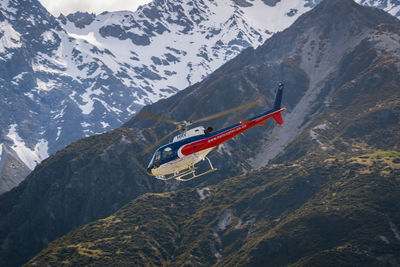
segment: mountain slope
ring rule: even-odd
[[[287,27],[302,13],[310,9],[312,5],[302,0],[292,1],[289,5],[281,3],[266,4],[261,0],[246,2],[226,0],[222,1],[155,1],[132,12],[120,12],[104,13],[97,16],[85,13],[70,14],[56,19],[42,7],[38,1],[5,0],[0,5],[1,40],[0,53],[1,67],[0,78],[1,94],[0,111],[2,115],[0,119],[1,134],[0,141],[6,154],[19,160],[18,164],[33,170],[36,164],[63,147],[80,138],[113,129],[120,126],[134,115],[142,106],[169,96],[197,82],[248,47],[257,47],[274,33]],[[0,175],[4,180],[15,179],[17,184],[28,172],[24,169],[14,172],[11,164],[1,164]],[[0,193],[9,188],[0,188]],[[289,14],[294,8],[298,11]]]
[[[223,127],[259,113],[271,105],[277,81],[285,81],[287,89],[283,101],[288,110],[285,115],[286,122],[281,129],[290,135],[274,135],[276,125],[255,129],[220,147],[211,154],[212,161],[220,171],[183,185],[172,182],[164,184],[151,179],[138,168],[137,160],[144,166],[152,155],[138,156],[140,151],[172,130],[171,126],[136,116],[122,127],[109,133],[80,140],[46,160],[18,187],[0,197],[0,235],[2,254],[0,264],[17,265],[26,261],[51,241],[82,224],[108,216],[132,199],[145,192],[160,192],[185,186],[213,184],[251,170],[250,159],[264,152],[263,144],[275,139],[281,149],[272,151],[276,156],[287,146],[286,153],[282,153],[277,160],[297,160],[308,152],[308,145],[319,146],[323,141],[319,135],[324,131],[323,119],[317,117],[330,107],[347,104],[348,99],[355,99],[354,109],[363,107],[357,100],[367,101],[369,107],[388,107],[389,116],[382,116],[395,123],[389,127],[396,137],[398,116],[396,110],[390,111],[396,105],[398,97],[399,57],[396,42],[399,37],[399,21],[382,11],[359,6],[348,0],[324,1],[311,12],[303,15],[288,29],[277,34],[256,50],[249,48],[202,81],[192,86],[170,98],[162,100],[144,109],[177,120],[195,119],[231,108],[258,99],[264,100],[263,105],[208,122],[216,128]],[[354,81],[357,86],[352,89],[356,92],[373,92],[372,97],[364,99],[356,93],[346,97],[333,98],[346,90]],[[383,83],[386,92],[392,96],[381,98],[381,87],[366,87],[367,81],[371,76]],[[377,149],[389,150],[372,143],[369,153]],[[353,150],[338,142],[344,153]],[[371,127],[373,136],[379,135],[379,129]],[[371,114],[375,121],[383,120],[380,115]],[[360,118],[349,116],[348,125]],[[337,59],[331,61],[330,50],[334,51]],[[333,110],[332,117],[346,115]],[[334,48],[335,44],[345,44],[344,48]],[[329,13],[335,8],[341,16]],[[334,133],[335,127],[326,127]],[[294,123],[296,127],[286,128]],[[321,72],[321,76],[313,75]]]
[[[260,171],[226,180],[216,186],[182,190],[174,193],[148,194],[128,204],[110,217],[85,225],[55,241],[27,264],[74,265],[108,265],[115,264],[121,266],[149,264],[153,265],[244,266],[311,266],[399,265],[400,258],[397,252],[400,247],[399,226],[400,166],[399,162],[400,152],[380,151],[372,154],[362,154],[348,158],[329,158],[322,160],[312,156],[306,156],[292,164],[273,165]]]
[[[132,264],[222,266],[334,266],[381,265],[396,266],[400,264],[399,206],[400,186],[400,109],[399,65],[400,59],[400,28],[398,24],[381,24],[370,32],[358,45],[346,52],[325,80],[319,96],[320,102],[315,108],[321,109],[301,130],[295,138],[272,164],[257,171],[226,180],[216,185],[161,194],[147,194],[131,202],[109,217],[83,226],[55,241],[27,264],[97,264],[102,265],[117,264],[123,266]],[[352,12],[371,11],[354,7]],[[341,0],[334,2],[346,5],[349,1]],[[322,13],[309,13],[314,18]],[[275,41],[271,40],[266,43],[266,47]]]

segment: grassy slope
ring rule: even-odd
[[[322,264],[340,264],[349,265],[371,263],[381,264],[385,263],[400,264],[400,243],[390,225],[400,225],[400,153],[393,151],[382,151],[346,159],[330,159],[301,161],[288,166],[277,164],[258,172],[234,178],[209,188],[209,196],[201,202],[199,193],[194,189],[187,189],[174,193],[148,194],[130,203],[110,217],[88,224],[55,241],[30,262],[41,265],[45,263],[58,266],[62,263],[73,265],[82,264],[109,265],[201,265],[208,266],[214,264],[224,266],[245,265]],[[225,217],[226,230],[219,227]],[[223,256],[220,260],[214,255],[218,253]]]

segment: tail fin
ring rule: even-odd
[[[275,98],[274,105],[273,109],[275,110],[279,110],[281,107],[282,94],[283,92],[284,87],[283,83],[279,83],[277,92]]]

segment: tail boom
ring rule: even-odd
[[[178,153],[185,156],[207,149],[215,147],[225,142],[243,132],[255,126],[262,126],[266,124],[266,120],[272,117],[276,122],[277,124],[281,125],[283,124],[283,120],[281,112],[287,109],[280,107],[281,103],[284,84],[280,83],[275,97],[274,104],[272,109],[262,114],[247,120],[242,121],[237,124],[214,133],[206,138],[192,142],[181,147]]]

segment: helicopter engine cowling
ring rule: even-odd
[[[205,133],[205,128],[202,126],[200,126],[186,131],[181,134],[176,136],[173,138],[173,142],[176,142],[190,137],[202,135]]]

